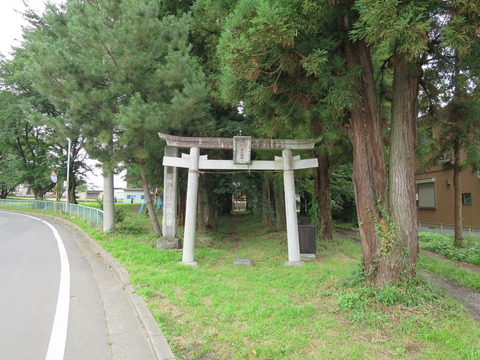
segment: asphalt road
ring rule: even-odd
[[[93,249],[80,233],[58,222],[32,215],[0,211],[0,359],[5,360],[55,360],[66,359],[70,360],[137,359],[171,359],[173,355],[156,324],[146,329],[143,319],[151,317],[145,307],[143,302],[127,291],[108,263],[104,261],[102,254]],[[160,346],[156,346],[156,339],[160,340]]]
[[[111,359],[111,352],[103,306],[98,287],[89,265],[69,232],[60,226],[54,227],[58,232],[57,239],[53,229],[40,219],[26,215],[0,212],[0,277],[2,281],[2,289],[0,299],[0,346],[3,359],[62,359],[65,352],[65,359]],[[62,263],[59,250],[63,246],[68,253],[67,260]],[[63,294],[59,294],[60,286],[60,274],[64,273]],[[57,319],[54,327],[54,319],[58,311]]]

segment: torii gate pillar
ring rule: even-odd
[[[288,252],[288,260],[284,265],[296,266],[305,264],[300,259],[299,237],[298,233],[297,218],[295,192],[294,174],[293,159],[292,154],[290,149],[283,149],[282,154],[284,167],[283,165],[284,188],[285,198],[286,226],[287,226]]]
[[[190,150],[187,191],[186,202],[185,224],[184,231],[184,238],[182,258],[182,264],[196,266],[199,264],[194,259],[194,249],[196,226],[196,217],[197,203],[198,187],[199,165],[199,159],[200,149],[197,147],[192,147]]]

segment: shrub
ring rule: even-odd
[[[475,265],[480,265],[480,238],[473,236],[467,236],[464,240],[462,248],[454,246],[453,236],[435,233],[425,232],[419,233],[420,247],[425,250],[433,252],[444,256],[452,260],[468,262]]]
[[[126,216],[126,212],[125,208],[119,208],[115,207],[115,215],[114,213],[115,220],[115,224],[119,224],[123,222],[124,221]]]
[[[143,226],[137,223],[121,223],[116,230],[117,232],[126,234],[137,235],[144,234],[145,230]]]

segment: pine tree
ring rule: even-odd
[[[113,188],[112,175],[118,163],[135,164],[139,167],[150,216],[156,233],[160,233],[150,196],[149,185],[145,168],[152,142],[158,142],[157,131],[166,132],[188,126],[189,121],[202,116],[206,110],[203,101],[207,92],[202,73],[191,54],[188,42],[188,16],[177,17],[161,13],[157,1],[150,0],[113,2],[101,0],[95,2],[78,0],[69,2],[60,8],[50,6],[35,30],[28,33],[26,47],[31,53],[31,66],[37,88],[55,104],[64,108],[69,118],[82,125],[86,148],[90,156],[101,161],[106,182],[105,189],[104,208],[110,216],[104,229],[113,229]]]

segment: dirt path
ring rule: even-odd
[[[450,295],[455,299],[464,305],[470,312],[476,321],[480,323],[480,293],[467,288],[460,285],[447,279],[440,278],[430,273],[424,272],[422,274],[432,283],[444,289]]]
[[[476,321],[480,323],[480,293],[458,284],[450,280],[441,278],[429,273],[424,273],[422,274],[434,284],[441,287],[454,298],[465,306],[470,312]],[[459,261],[455,261],[438,254],[423,250],[421,252],[442,260],[445,261],[456,264],[473,272],[480,273],[480,266],[475,265]]]
[[[240,240],[241,240],[239,236],[238,237],[239,230],[240,230],[244,220],[244,215],[242,214],[232,214],[232,220],[230,223],[230,228],[223,231],[221,231],[223,237],[228,238],[229,238],[232,243],[232,250],[234,250],[238,248]]]

